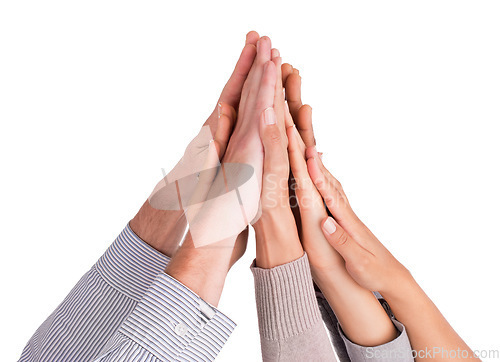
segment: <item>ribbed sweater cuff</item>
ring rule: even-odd
[[[292,262],[269,269],[263,269],[255,266],[255,260],[251,266],[251,270],[254,276],[257,308],[260,332],[263,337],[269,340],[275,340],[287,338],[300,334],[309,329],[322,318],[320,313],[316,299],[307,255],[305,253],[302,257]]]

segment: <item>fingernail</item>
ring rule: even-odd
[[[220,118],[222,114],[222,106],[221,102],[218,102],[217,106],[218,118]]]
[[[274,109],[271,107],[270,107],[264,110],[264,121],[266,125],[272,125],[276,123],[276,119]]]
[[[334,222],[332,218],[330,216],[325,222],[323,225],[324,230],[329,234],[331,235],[332,234],[336,231],[336,227]]]

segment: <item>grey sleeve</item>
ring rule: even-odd
[[[335,355],[326,332],[317,303],[312,281],[307,255],[305,253],[301,258],[286,264],[269,269],[264,269],[256,267],[254,262],[251,267],[255,282],[255,288],[259,328],[263,361],[335,361]]]
[[[379,362],[413,362],[412,349],[407,333],[403,324],[396,320],[388,304],[379,293],[374,293],[377,297],[395,326],[399,332],[398,337],[391,341],[382,345],[371,347],[367,347],[355,344],[348,339],[343,332],[332,309],[321,292],[317,289],[316,296],[324,322],[329,332],[339,359],[342,362],[364,362],[368,361]]]

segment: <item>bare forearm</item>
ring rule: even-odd
[[[360,286],[352,279],[345,269],[339,269],[332,273],[320,273],[313,271],[313,277],[331,306],[336,315],[344,333],[352,342],[364,346],[378,346],[397,338],[398,332],[389,317],[372,292]]]
[[[138,236],[152,247],[171,258],[177,249],[186,228],[186,219],[184,215],[184,210],[159,210],[152,207],[147,199],[136,215],[130,222],[130,227]]]
[[[277,213],[264,213],[258,221],[254,224],[256,239],[256,266],[267,269],[288,263],[301,257],[304,252],[299,239],[292,213],[288,208]]]
[[[207,302],[217,307],[220,298],[228,271],[231,265],[231,261],[233,253],[234,240],[231,242],[227,240],[223,243],[215,243],[205,247],[196,248],[193,243],[189,231],[186,239],[170,262],[165,272],[186,286]]]
[[[431,300],[413,278],[409,277],[405,283],[398,284],[393,290],[381,293],[389,304],[396,318],[405,325],[408,334],[413,348],[417,353],[416,361],[423,361],[430,360],[434,361],[447,360],[446,353],[453,353],[459,350],[463,351],[466,350],[470,359],[479,360],[472,357],[473,353],[471,350],[461,338],[454,330]],[[429,359],[423,352],[419,356],[418,352],[427,350],[436,351],[436,355]],[[457,354],[458,360],[461,356]]]

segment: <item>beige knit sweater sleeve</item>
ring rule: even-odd
[[[322,320],[321,314],[318,307],[307,256],[305,254],[301,258],[286,264],[270,269],[257,268],[254,263],[251,268],[255,281],[255,288],[260,336],[263,361],[336,361],[335,355]]]
[[[308,261],[306,253],[301,258],[286,264],[270,269],[256,268],[255,261],[251,267],[254,276],[259,328],[261,340],[262,357],[264,361],[336,361],[336,354],[341,362],[364,362],[368,361],[377,362],[409,362],[413,361],[411,346],[404,326],[395,319],[389,307],[383,299],[379,299],[396,327],[400,333],[394,340],[380,346],[368,347],[356,345],[345,337],[333,312],[321,293],[315,293]],[[323,324],[323,320],[327,326],[336,350],[335,354]]]

